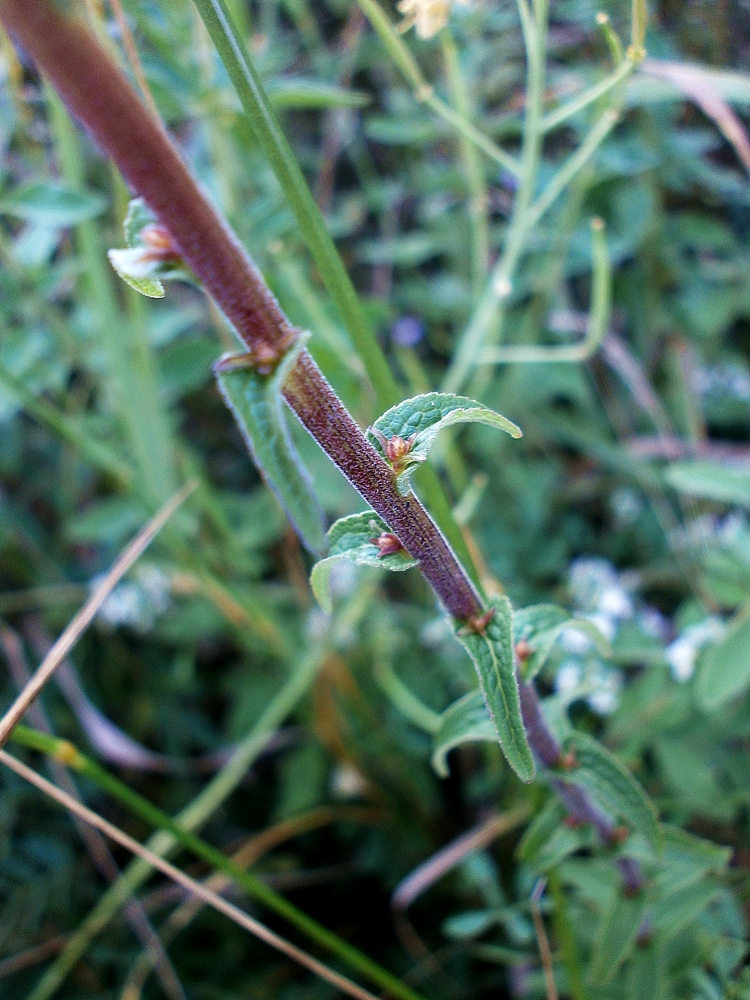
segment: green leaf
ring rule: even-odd
[[[338,562],[346,561],[398,572],[407,570],[417,565],[417,561],[404,549],[384,555],[372,539],[385,534],[390,535],[388,527],[374,511],[369,510],[339,519],[330,528],[326,537],[329,547],[329,555],[314,566],[311,576],[311,587],[322,608],[329,613],[332,609],[329,585],[331,571]]]
[[[236,419],[251,454],[262,475],[281,503],[302,541],[311,551],[318,553],[322,550],[324,538],[323,516],[313,492],[310,477],[302,465],[289,433],[284,417],[281,387],[287,374],[303,347],[308,336],[301,336],[272,374],[261,374],[255,368],[241,366],[231,367],[231,356],[225,356],[214,367],[219,390]]]
[[[556,605],[544,604],[527,607],[514,613],[513,620],[514,645],[524,640],[532,650],[523,664],[523,678],[528,681],[535,677],[543,668],[557,640],[563,632],[570,628],[581,632],[590,638],[601,655],[607,657],[611,655],[611,646],[594,623],[584,618],[570,617],[569,613]]]
[[[414,466],[426,460],[429,451],[440,430],[457,423],[476,422],[500,428],[515,438],[519,438],[522,433],[518,427],[506,418],[477,402],[466,397],[435,392],[431,392],[403,401],[386,411],[367,431],[368,440],[383,457],[390,461],[397,475],[397,484],[402,494],[407,494],[411,488],[410,478]],[[405,453],[396,459],[387,455],[388,442],[394,438],[406,443]]]
[[[653,941],[646,941],[634,949],[631,959],[628,974],[627,1000],[659,1000],[663,995],[660,971],[659,950]]]
[[[129,286],[144,296],[151,298],[162,298],[165,294],[163,284],[155,275],[161,271],[161,264],[157,261],[144,259],[143,250],[137,247],[124,249],[110,249],[107,254],[112,266],[120,278]]]
[[[433,751],[431,762],[434,769],[441,778],[448,777],[447,753],[452,749],[467,742],[497,742],[497,731],[480,691],[476,690],[468,693],[449,706],[441,715],[439,727],[433,737]]]
[[[706,461],[687,461],[670,465],[665,474],[667,481],[678,491],[722,503],[735,504],[745,507],[750,507],[750,471],[745,467],[733,466]]]
[[[639,930],[646,912],[647,898],[646,893],[640,892],[633,896],[617,894],[611,906],[605,914],[600,925],[588,973],[588,978],[592,986],[599,986],[611,980],[624,960],[628,957],[635,947]]]
[[[37,181],[24,184],[18,187],[8,196],[0,200],[0,214],[7,214],[26,221],[40,224],[53,228],[60,228],[72,226],[97,216],[106,208],[107,202],[103,196],[94,192],[77,189],[58,181]]]
[[[727,630],[721,638],[707,648],[701,658],[695,685],[695,695],[699,705],[706,711],[714,711],[741,694],[750,686],[750,606],[745,605],[729,622]]]
[[[508,762],[521,780],[528,782],[534,778],[535,767],[522,722],[512,640],[512,611],[509,600],[505,596],[493,599],[491,604],[497,611],[482,633],[469,633],[458,623],[454,623],[456,635],[474,662],[485,702],[494,723],[502,750]]]
[[[661,853],[663,838],[656,810],[645,792],[629,771],[607,750],[597,740],[575,730],[566,739],[564,749],[573,752],[578,765],[564,774],[565,780],[585,788],[599,801],[604,808],[632,829],[642,834],[655,853]]]
[[[555,797],[543,808],[526,830],[518,846],[516,853],[520,860],[532,866],[535,871],[542,873],[556,867],[563,859],[585,847],[590,847],[595,841],[596,836],[592,828],[586,825],[572,826],[566,824],[567,811],[560,801]]]

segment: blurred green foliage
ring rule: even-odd
[[[247,735],[308,652],[320,654],[313,689],[290,706],[277,734],[235,792],[216,804],[204,836],[227,852],[256,841],[255,869],[310,914],[432,998],[546,997],[534,907],[547,927],[559,994],[575,998],[750,998],[747,945],[750,688],[750,182],[736,151],[711,118],[662,79],[639,70],[624,84],[622,120],[530,237],[514,280],[503,329],[504,344],[560,346],[583,336],[590,295],[591,217],[604,219],[613,273],[612,328],[602,350],[585,363],[478,365],[470,391],[523,427],[522,441],[472,426],[432,455],[487,583],[498,582],[517,608],[553,601],[592,623],[611,645],[611,657],[579,630],[552,635],[537,676],[557,731],[591,733],[643,784],[665,824],[661,857],[637,834],[618,849],[597,846],[588,827],[571,827],[547,785],[521,786],[475,719],[477,743],[457,740],[446,709],[475,690],[474,672],[419,576],[343,566],[332,575],[333,619],[314,605],[307,583],[311,563],[253,466],[212,379],[211,365],[235,338],[194,287],[170,283],[165,299],[151,303],[118,282],[105,253],[118,245],[130,194],[64,109],[3,38],[0,99],[0,638],[7,667],[35,664],[130,537],[183,480],[197,478],[200,487],[106,604],[70,658],[87,699],[128,735],[172,762],[160,771],[111,761],[113,737],[97,731],[79,701],[52,685],[42,700],[54,730],[119,771],[136,790],[174,814],[198,796],[219,756]],[[504,234],[517,180],[480,153],[475,163],[451,128],[417,101],[355,4],[285,0],[250,5],[234,0],[233,13],[406,397],[439,386]],[[246,244],[292,321],[313,332],[309,350],[363,426],[378,416],[364,369],[193,6],[129,0],[124,9],[153,99],[197,176]],[[5,773],[0,800],[0,996],[25,998],[101,896],[103,885],[67,816]],[[454,104],[453,52],[470,120],[502,147],[516,151],[524,92],[524,49],[515,5],[480,0],[452,11],[448,39],[404,38],[438,95]],[[187,994],[200,1000],[324,998],[333,992],[214,914],[202,912],[168,949]],[[651,10],[648,57],[713,66],[712,87],[742,116],[749,104],[747,4],[660,1]],[[589,0],[562,0],[552,6],[546,106],[550,110],[611,71],[609,50]],[[62,998],[120,998],[143,947],[119,915],[96,937],[57,993]],[[408,914],[393,893],[414,868],[468,829],[518,809],[519,819],[425,883]],[[289,424],[329,520],[363,509],[361,502],[307,436]],[[545,183],[595,120],[595,105],[549,135],[539,170]],[[627,851],[642,860],[648,887],[636,900],[623,895],[616,859]],[[132,73],[118,12],[90,3],[97,24]],[[91,804],[141,840],[149,831],[91,786],[82,788]],[[176,903],[167,887],[153,882],[138,893],[158,929]],[[619,0],[606,13],[627,39],[631,5]],[[445,780],[430,767],[442,739],[451,749]],[[0,674],[4,706],[17,691],[10,668]],[[152,975],[138,997],[164,995]]]

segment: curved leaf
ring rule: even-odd
[[[252,367],[241,367],[242,355],[237,360],[237,367],[232,367],[232,356],[225,356],[213,367],[220,392],[236,419],[252,457],[267,483],[276,495],[301,539],[311,551],[318,553],[323,549],[324,525],[322,512],[314,495],[309,475],[300,460],[291,438],[284,418],[281,388],[289,368],[293,365],[307,337],[300,337],[272,374],[261,374]]]
[[[371,509],[358,514],[347,516],[336,521],[329,530],[326,537],[329,547],[329,556],[314,565],[310,580],[313,591],[322,608],[330,613],[332,607],[329,589],[330,574],[336,564],[342,561],[349,561],[359,565],[366,565],[398,572],[407,570],[417,565],[417,561],[403,548],[397,551],[384,551],[372,540],[381,536],[393,539],[384,521]]]
[[[497,742],[498,734],[481,693],[478,689],[467,694],[448,707],[440,717],[439,727],[433,737],[433,752],[431,760],[432,766],[439,776],[443,778],[448,776],[447,754],[452,749],[466,742]]]
[[[573,753],[578,765],[564,774],[564,780],[587,789],[607,811],[643,836],[654,851],[658,854],[662,848],[663,836],[656,809],[641,786],[624,766],[596,740],[578,731],[573,731],[565,741],[565,750]]]
[[[521,780],[528,782],[534,778],[535,766],[522,721],[512,642],[512,612],[509,600],[504,596],[491,601],[495,613],[482,632],[467,632],[465,627],[455,623],[455,635],[464,646],[474,662],[485,702],[494,723],[502,750],[508,762]]]
[[[640,892],[633,896],[617,895],[601,921],[588,972],[589,982],[594,986],[601,986],[612,979],[622,963],[633,951],[645,916],[648,899],[644,892]]]
[[[403,401],[385,412],[367,431],[368,441],[392,464],[397,475],[397,483],[402,493],[408,493],[411,488],[410,481],[413,466],[424,461],[436,437],[441,430],[454,424],[469,422],[481,423],[499,428],[515,438],[521,437],[522,433],[518,427],[506,418],[476,401],[466,397],[436,392],[429,392]],[[394,438],[406,443],[408,450],[394,462],[388,454],[387,442]]]
[[[528,607],[513,614],[513,629],[514,643],[525,642],[531,648],[522,667],[522,673],[525,680],[531,680],[542,670],[559,636],[568,629],[574,629],[583,633],[590,639],[601,655],[606,657],[611,655],[611,646],[594,623],[585,618],[571,617],[565,609],[549,604],[542,604]]]
[[[100,215],[106,207],[107,201],[101,194],[87,190],[80,190],[62,182],[46,180],[44,181],[32,181],[19,186],[0,201],[0,213],[51,228],[63,228],[72,226]]]

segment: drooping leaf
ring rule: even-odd
[[[432,392],[403,401],[386,411],[367,431],[367,437],[373,445],[392,465],[397,476],[397,484],[400,491],[405,494],[411,490],[410,479],[414,466],[426,460],[429,451],[440,430],[457,423],[472,422],[485,424],[499,428],[515,438],[520,437],[522,433],[518,427],[506,418],[477,402],[466,397],[436,392]]]
[[[366,511],[339,519],[330,528],[326,537],[329,548],[329,555],[314,565],[311,577],[311,587],[322,608],[330,613],[332,607],[329,586],[330,575],[337,562],[348,561],[360,565],[366,565],[398,572],[407,570],[417,565],[417,561],[403,548],[397,549],[397,543],[382,520],[373,510]],[[385,551],[372,540],[383,536],[392,542],[391,547],[397,551]]]
[[[566,738],[564,749],[574,754],[578,766],[565,773],[565,779],[586,789],[608,812],[644,837],[654,852],[659,853],[662,848],[663,837],[656,810],[645,792],[629,771],[598,741],[578,731],[574,731]]]
[[[440,777],[447,777],[449,772],[447,761],[447,755],[451,749],[468,742],[497,742],[497,731],[485,703],[481,692],[477,690],[468,693],[449,706],[441,715],[439,727],[433,737],[433,750],[431,762],[434,769]]]
[[[727,630],[717,642],[708,646],[701,659],[695,686],[696,700],[705,711],[714,711],[741,694],[750,686],[750,608],[744,607],[729,621]]]
[[[648,900],[646,892],[639,892],[633,896],[617,894],[603,918],[599,927],[594,950],[588,971],[589,982],[595,987],[601,986],[612,979],[621,965],[633,950],[645,915]]]
[[[60,228],[72,226],[97,216],[106,208],[107,202],[103,196],[95,192],[74,188],[62,182],[48,180],[29,182],[18,187],[10,194],[0,201],[0,214],[5,214],[31,222],[41,224],[50,228]]]
[[[455,627],[456,636],[464,646],[474,662],[485,702],[494,723],[502,750],[508,762],[522,781],[531,781],[535,773],[535,765],[526,737],[521,715],[519,694],[515,669],[512,636],[512,611],[509,601],[503,596],[491,601],[495,613],[482,632],[471,632],[457,623]]]
[[[750,470],[745,467],[733,466],[707,461],[687,461],[670,465],[665,474],[667,481],[677,490],[691,495],[722,503],[733,504],[750,507]]]
[[[289,368],[293,365],[307,338],[301,336],[271,374],[262,374],[252,367],[227,367],[227,357],[221,359],[214,368],[220,392],[235,417],[252,456],[267,483],[275,493],[304,544],[317,554],[323,549],[324,525],[322,512],[314,495],[311,480],[301,461],[292,441],[285,421],[281,388]]]
[[[578,630],[589,638],[602,656],[611,656],[611,646],[594,623],[585,618],[571,617],[567,611],[555,605],[545,604],[528,607],[514,613],[513,622],[514,643],[525,642],[530,650],[522,667],[524,680],[530,680],[536,676],[544,666],[556,642],[562,633],[568,629]]]

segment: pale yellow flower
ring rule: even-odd
[[[462,5],[466,4],[469,0],[401,0],[397,5],[397,10],[403,15],[403,19],[398,26],[398,30],[402,33],[415,26],[417,35],[422,38],[430,38],[437,34],[447,23],[452,1]]]

